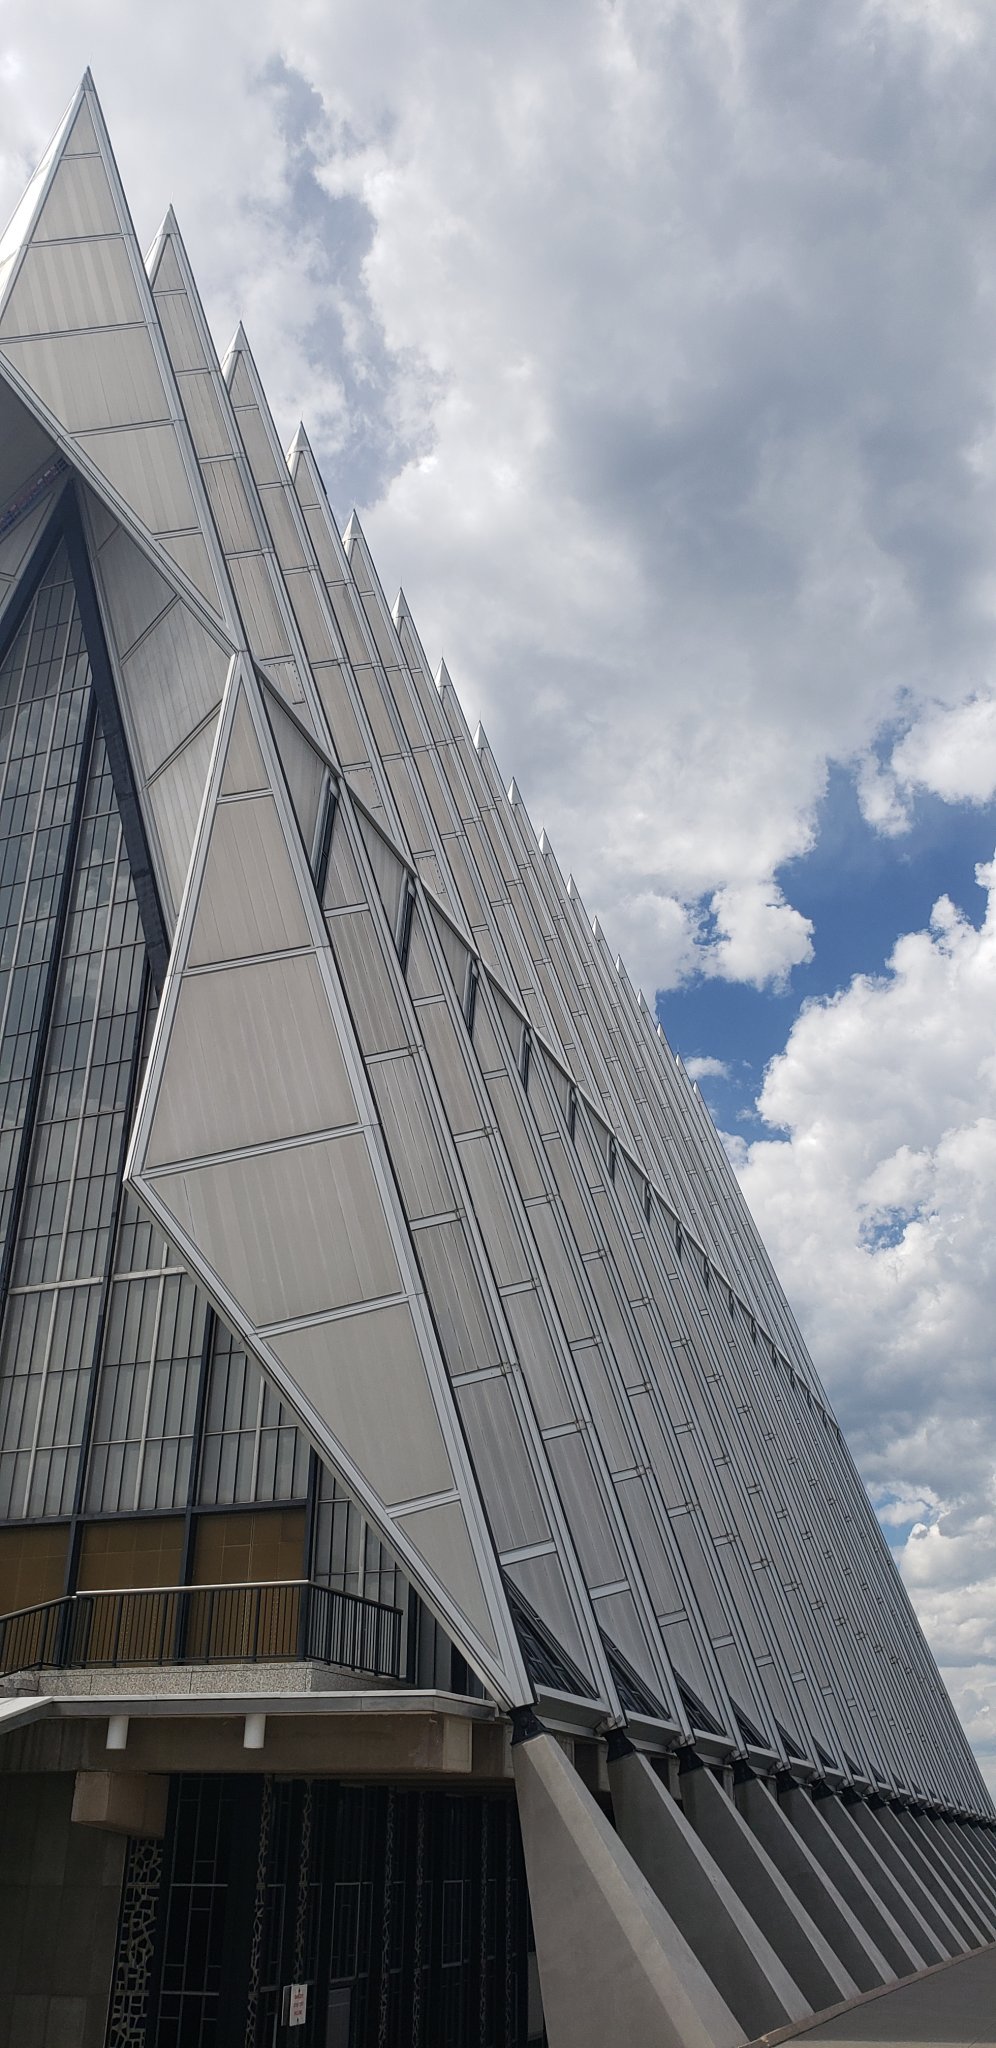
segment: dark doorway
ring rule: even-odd
[[[174,1788],[163,1872],[156,1983],[151,1997],[148,2048],[439,2048],[523,2048],[526,2038],[526,1896],[517,1818],[511,1795],[303,1780],[207,1777],[179,1779]]]

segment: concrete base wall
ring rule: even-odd
[[[73,1776],[32,1776],[27,1774],[0,1778],[0,2048],[103,2048],[114,1962],[126,1842],[123,1837],[72,1823]]]
[[[680,1782],[683,1805],[693,1827],[722,1870],[735,1893],[750,1906],[750,1913],[815,2012],[856,1995],[857,1984],[712,1772],[703,1766],[683,1771]]]
[[[784,1811],[773,1792],[759,1779],[750,1777],[736,1787],[734,1797],[739,1810],[797,1898],[811,1916],[862,1992],[893,1980],[895,1973]]]
[[[735,2048],[746,2035],[596,1802],[551,1736],[541,1733],[514,1745],[513,1765],[549,2048],[604,2048],[616,2043],[648,2048]]]
[[[753,2038],[806,2016],[811,2008],[752,1917],[645,1757],[631,1751],[608,1765],[616,1831],[749,2037]]]

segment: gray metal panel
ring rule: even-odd
[[[313,957],[298,954],[185,977],[171,1026],[171,1059],[159,1095],[146,1155],[150,1167],[357,1123],[358,1111],[320,973]]]
[[[256,1329],[400,1293],[401,1279],[365,1137],[357,1134],[242,1156],[155,1178],[155,1193],[198,1247],[227,1290],[243,1306]]]
[[[181,373],[177,377],[178,390],[184,414],[187,420],[195,447],[202,458],[227,454],[229,446],[227,419],[212,375],[203,373]]]
[[[522,1233],[498,1169],[495,1139],[483,1136],[464,1138],[460,1144],[460,1158],[482,1234],[499,1288],[526,1283],[531,1277],[531,1270]]]
[[[365,887],[360,878],[355,855],[350,843],[348,828],[340,810],[335,819],[323,903],[326,910],[334,910],[346,906],[365,906],[366,898]]]
[[[417,903],[412,928],[406,979],[414,1002],[418,1002],[420,998],[441,994],[441,981],[431,954],[422,920],[424,912]]]
[[[370,1067],[370,1079],[387,1145],[408,1217],[415,1221],[447,1212],[456,1206],[453,1188],[437,1138],[416,1060],[409,1054],[377,1062]]]
[[[369,760],[369,745],[357,714],[349,681],[340,662],[324,662],[313,666],[314,677],[338,760],[345,765],[364,763]]]
[[[317,829],[328,772],[327,764],[295,721],[283,709],[281,704],[271,696],[267,701],[267,710],[290,795],[309,859],[314,849]]]
[[[518,1079],[504,1074],[488,1077],[486,1085],[496,1121],[509,1156],[520,1192],[526,1201],[548,1194],[548,1186],[537,1156],[537,1149],[524,1117],[522,1089]]]
[[[506,1561],[503,1568],[509,1580],[519,1589],[534,1612],[546,1619],[555,1639],[583,1675],[591,1679],[590,1653],[578,1629],[560,1558],[555,1552],[547,1551],[530,1557]],[[598,1688],[592,1678],[593,1690]]]
[[[414,1545],[481,1639],[493,1649],[497,1648],[478,1568],[462,1508],[456,1501],[398,1516],[397,1525]]]
[[[465,1383],[457,1389],[458,1406],[463,1420],[499,1555],[514,1549],[549,1540],[550,1532],[546,1515],[526,1454],[526,1448],[507,1379],[499,1377]]]
[[[288,654],[290,647],[286,624],[276,600],[264,559],[257,555],[229,556],[228,566],[243,623],[252,652],[261,661]]]
[[[253,726],[245,702],[241,700],[235,712],[221,784],[221,795],[261,792],[267,788],[268,779]]]
[[[226,553],[255,552],[261,547],[261,538],[248,495],[236,462],[228,453],[228,438],[226,433],[222,459],[203,461],[202,472],[209,503],[217,525],[222,545]]]
[[[98,571],[105,598],[112,641],[119,656],[124,658],[137,640],[176,600],[176,592],[122,527],[116,525],[99,550]],[[169,687],[164,673],[161,686]]]
[[[452,1376],[473,1372],[498,1363],[502,1353],[481,1291],[462,1222],[453,1221],[427,1226],[416,1233],[416,1245],[447,1366]]]
[[[103,165],[97,156],[65,160],[57,166],[34,233],[37,240],[59,240],[81,236],[97,236],[119,232],[120,225],[114,200]]]
[[[262,486],[283,481],[262,423],[255,407],[242,409],[233,391],[233,399],[236,404],[236,418],[257,485]]]
[[[604,1359],[598,1344],[579,1346],[574,1353],[575,1363],[610,1470],[614,1473],[632,1468],[635,1454],[632,1440],[626,1429],[617,1398],[607,1378]]]
[[[206,543],[200,532],[189,531],[177,534],[163,533],[159,537],[162,549],[183,572],[194,587],[213,605],[217,602],[217,583]]]
[[[209,369],[210,365],[196,319],[184,292],[156,291],[157,309],[166,340],[171,362],[175,372]],[[157,277],[157,286],[162,283]]]
[[[121,665],[127,719],[135,735],[142,767],[147,776],[162,764],[219,703],[228,673],[229,654],[198,622],[185,604],[178,601],[128,655]]]
[[[418,1019],[451,1129],[455,1134],[482,1128],[483,1119],[472,1082],[466,1052],[445,1004],[431,1001],[419,1005]]]
[[[554,1428],[577,1420],[575,1405],[558,1361],[554,1340],[539,1295],[531,1289],[503,1297],[503,1305],[541,1429]]]
[[[212,823],[207,861],[197,908],[197,920],[188,958],[193,966],[310,945],[311,933],[272,797],[267,795],[233,800],[219,804]]]
[[[150,419],[165,419],[167,408],[152,343],[144,328],[102,329],[3,342],[0,352],[69,432],[141,425]],[[105,475],[113,465],[113,453],[108,451],[106,463],[94,456]]]
[[[19,271],[16,288],[0,322],[0,339],[144,321],[143,309],[124,241],[118,239],[93,242],[39,245],[27,249]]]
[[[573,1343],[592,1337],[591,1320],[580,1297],[560,1222],[551,1203],[542,1201],[531,1205],[528,1212],[530,1227],[538,1245],[543,1268],[569,1341]]]
[[[459,1001],[463,1002],[471,953],[447,920],[433,905],[429,906],[437,938],[448,966]]]
[[[309,660],[314,664],[324,663],[335,657],[339,650],[339,643],[332,631],[321,604],[310,569],[285,573],[286,585]],[[267,493],[265,509],[271,524],[274,507],[279,501],[283,512],[283,502],[276,492]],[[357,754],[345,755],[346,759],[360,758]]]
[[[598,1496],[586,1443],[582,1433],[574,1433],[547,1439],[547,1449],[589,1587],[624,1582],[626,1575],[614,1536]]]
[[[410,1033],[393,990],[385,955],[385,940],[370,911],[364,909],[329,917],[328,922],[331,943],[343,983],[360,1046],[365,1054],[393,1051],[406,1047],[410,1041]]]
[[[79,434],[80,445],[122,499],[153,534],[163,534],[195,526],[197,516],[187,473],[179,448],[176,431],[172,424],[157,424]]]
[[[286,578],[287,572],[306,568],[306,558],[288,502],[291,481],[285,470],[281,481],[272,487],[264,488],[261,493],[266,520],[279,562]],[[321,654],[331,651],[331,640],[327,629],[319,636],[318,645]],[[239,414],[240,425],[244,425],[246,414]]]
[[[151,823],[151,839],[161,856],[167,895],[174,912],[178,911],[189,868],[216,733],[217,717],[211,717],[171,759],[146,786],[144,801]]]
[[[397,932],[401,904],[409,871],[384,836],[370,820],[360,813],[358,819],[361,832],[391,932]]]
[[[276,1334],[272,1341],[274,1350],[316,1411],[328,1418],[332,1430],[345,1451],[387,1505],[435,1496],[452,1488],[455,1479],[439,1426],[411,1309],[404,1303]]]

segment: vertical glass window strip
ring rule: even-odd
[[[0,1235],[6,1238],[21,1128],[27,1101],[79,775],[85,721],[90,695],[90,674],[64,548],[60,547],[32,602],[18,634],[0,670]]]
[[[465,1006],[465,1018],[469,1035],[473,1036],[479,981],[479,968],[476,960],[471,959],[468,970]]]
[[[568,1105],[567,1122],[569,1138],[574,1141],[576,1136],[578,1101],[577,1090],[572,1086],[570,1092]]]
[[[615,1181],[617,1161],[617,1146],[615,1137],[610,1135],[607,1142],[606,1155],[608,1176],[611,1181]]]
[[[519,1069],[524,1089],[528,1092],[532,1049],[532,1035],[528,1025],[523,1025],[521,1043]]]
[[[392,1605],[403,1606],[405,1585],[397,1564],[370,1527],[358,1506],[350,1499],[334,1475],[321,1468],[315,1525],[313,1576],[317,1582],[332,1589]]]
[[[402,970],[407,971],[411,942],[416,898],[414,883],[409,879],[406,885],[402,905],[397,949]]]
[[[89,1513],[182,1509],[187,1499],[196,1418],[197,1390],[206,1308],[189,1275],[171,1262],[164,1241],[160,1240],[160,1269],[116,1279],[112,1286],[101,1363],[86,1498]]]
[[[323,900],[329,865],[338,794],[334,778],[329,774],[326,778],[312,863],[312,870],[319,901]]]
[[[101,1288],[107,1268],[120,1158],[141,1005],[145,947],[103,742],[96,739],[89,767],[83,817],[13,1260],[11,1283],[0,1346],[0,1382],[19,1380],[16,1418],[9,1408],[0,1421],[0,1509],[9,1516],[64,1513],[72,1502]],[[22,1334],[24,1297],[34,1296],[29,1352]]]
[[[306,1499],[308,1479],[308,1446],[289,1414],[235,1336],[218,1323],[210,1361],[198,1498],[201,1506],[285,1504]]]

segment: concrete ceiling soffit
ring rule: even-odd
[[[172,371],[97,97],[88,72],[0,244],[0,379],[169,578],[193,609],[236,645],[242,637]]]
[[[362,1507],[460,1650],[494,1696],[511,1705],[529,1701],[531,1692],[488,1526],[408,1234],[259,683],[247,661],[238,662],[222,707],[199,832],[130,1153],[126,1177],[227,1321],[241,1336],[322,1457]]]

